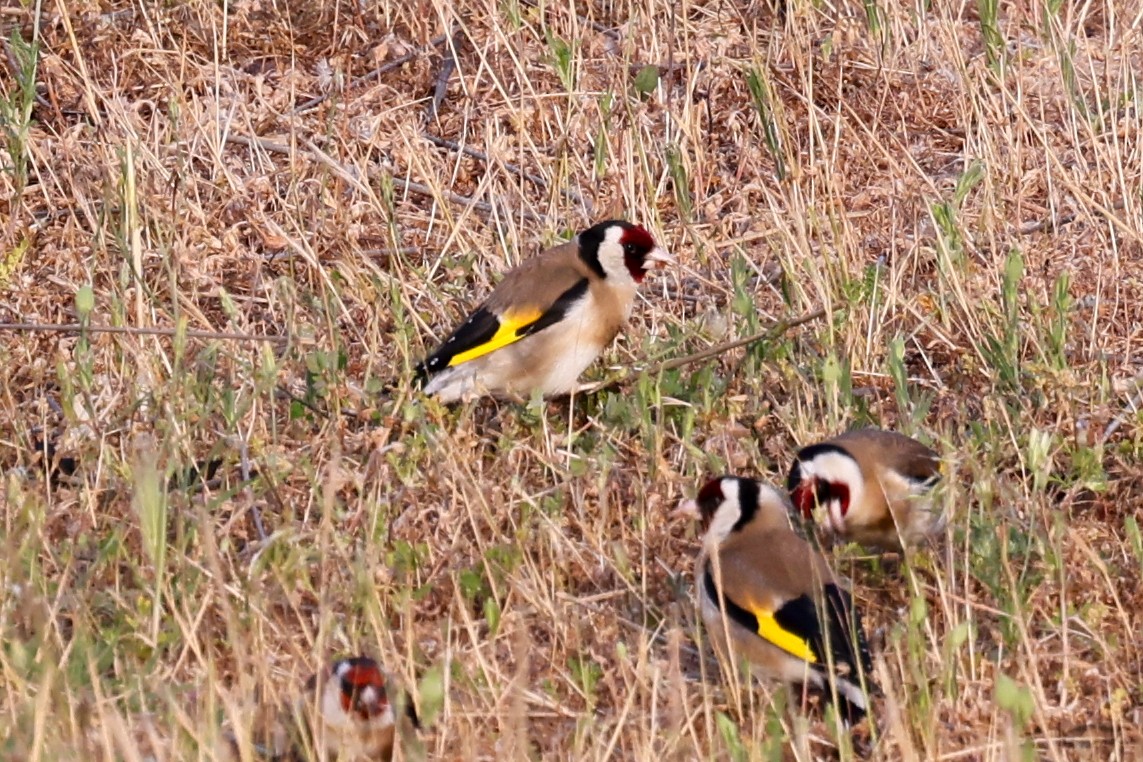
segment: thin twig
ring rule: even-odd
[[[670,11],[670,30],[667,42],[667,72],[672,74],[675,67],[674,60],[674,50],[676,38],[676,24],[677,8],[673,3],[669,5]],[[663,85],[666,96],[666,107],[668,113],[673,113],[672,106],[673,95],[674,89],[671,82],[663,82],[663,74],[660,69],[657,73],[660,81]]]
[[[1047,217],[1041,220],[1026,223],[1020,227],[1018,232],[1022,235],[1028,235],[1047,230],[1054,231],[1075,221],[1079,216],[1077,212],[1069,212],[1057,218]],[[1125,199],[1121,198],[1110,205],[1109,209],[1113,211],[1121,211],[1125,209]],[[1096,211],[1105,212],[1102,208],[1097,207]]]
[[[1143,405],[1143,373],[1132,380],[1132,385],[1138,389],[1137,393],[1129,399],[1122,412],[1108,424],[1100,441],[1101,448],[1106,445],[1112,436],[1123,424],[1130,415],[1137,414],[1142,403]]]
[[[287,399],[292,403],[296,402],[307,409],[314,414],[326,419],[330,419],[332,417],[328,411],[322,409],[305,399],[295,394],[289,389],[282,385],[278,385],[275,389],[277,396]]]
[[[293,151],[289,145],[270,140],[265,138],[257,137],[253,138],[237,134],[229,133],[225,136],[227,142],[233,143],[250,147],[258,147],[269,152],[290,155]]]
[[[653,364],[642,370],[637,369],[613,379],[585,385],[578,389],[578,393],[593,393],[606,388],[617,386],[641,374],[654,375],[717,356],[741,347],[761,341],[770,341],[782,335],[793,328],[824,317],[827,313],[824,308],[792,319],[778,321],[769,328],[746,337],[715,346],[687,356],[667,360]]]
[[[382,75],[399,67],[413,60],[430,48],[437,47],[448,39],[449,35],[440,35],[432,40],[423,48],[419,48],[380,66],[366,74],[354,80],[349,84],[347,89],[351,89],[376,79]],[[295,116],[310,110],[330,98],[333,92],[312,98],[288,112],[285,116]]]
[[[251,478],[251,465],[247,440],[243,436],[239,441],[240,465],[240,472],[243,485],[242,489],[245,499],[249,501],[249,509],[261,542],[265,543],[269,536],[265,529],[260,511],[250,486]]]
[[[1021,226],[1018,232],[1022,235],[1030,235],[1048,229],[1055,230],[1074,221],[1078,217],[1074,211],[1057,218],[1047,217],[1041,220],[1027,223]]]
[[[441,68],[435,81],[433,96],[428,107],[428,118],[431,122],[437,118],[439,108],[446,96],[449,82],[457,68],[456,51],[460,41],[460,28],[456,26],[448,38],[448,44],[442,57]]]
[[[371,190],[356,171],[340,163],[328,155],[308,138],[300,138],[310,156],[331,170],[345,181],[367,193]]]
[[[491,204],[448,191],[437,192],[426,185],[393,176],[392,181],[396,189],[436,199],[441,197],[450,202],[489,214],[496,211]],[[325,166],[347,182],[365,192],[369,192],[368,186],[353,171],[337,162],[310,141],[303,139],[304,148],[299,152],[307,155]],[[242,145],[259,147],[269,152],[291,155],[295,152],[290,146],[263,138],[232,134],[228,134],[225,141]],[[542,221],[543,217],[522,207],[518,212],[527,219],[534,221]]]
[[[617,40],[621,37],[617,28],[597,22],[591,20],[577,14],[576,17],[581,23],[587,25],[596,32],[603,34]],[[532,8],[541,9],[541,5],[533,0],[523,0],[524,4]],[[549,9],[554,6],[548,6]]]
[[[374,259],[382,259],[400,255],[405,256],[415,254],[421,250],[417,247],[411,246],[396,248],[379,248],[361,249],[354,251],[357,256]],[[262,260],[267,263],[280,263],[289,262],[303,255],[293,251],[283,251],[270,254],[262,255]],[[686,295],[678,298],[687,299]]]
[[[416,254],[420,251],[420,248],[415,246],[406,246],[395,248],[376,248],[360,249],[357,253],[361,256],[371,258],[380,258],[396,256],[406,256]]]
[[[469,206],[490,215],[495,211],[492,204],[480,201],[448,191],[443,191],[441,195],[450,202],[463,206]],[[393,177],[393,181],[395,185],[409,192],[437,199],[438,194],[433,189],[426,185]],[[518,210],[524,218],[534,221],[542,221],[541,217],[528,209],[522,208]]]
[[[55,220],[73,213],[73,209],[69,207],[61,209],[33,213],[33,222],[28,226],[28,230],[34,233],[39,231]]]
[[[493,160],[486,154],[478,150],[435,135],[426,131],[422,133],[423,137],[439,147],[458,152],[481,161],[490,166],[494,165]],[[500,160],[499,164],[507,170],[546,190],[551,186],[545,178],[529,172],[518,165]],[[568,199],[583,206],[590,217],[593,211],[593,204],[575,191],[570,189],[562,189],[561,193]]]
[[[670,370],[717,356],[741,347],[761,341],[770,341],[782,335],[793,328],[823,318],[828,312],[824,309],[820,309],[789,320],[782,320],[776,323],[766,330],[686,356],[665,361],[649,369],[650,372],[656,373]]]
[[[177,329],[156,327],[152,328],[125,326],[112,326],[69,324],[0,323],[0,332],[21,332],[98,333],[133,335],[148,335],[173,337],[179,334]],[[277,343],[284,343],[289,339],[285,336],[275,335],[260,335],[204,331],[189,329],[180,333],[189,338],[228,341],[255,341]]]

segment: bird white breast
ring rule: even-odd
[[[432,377],[424,388],[424,394],[437,397],[446,404],[463,398],[468,394],[478,391],[476,387],[476,370],[486,364],[487,360],[482,361],[482,357],[454,367],[446,368]]]
[[[704,551],[696,561],[695,572],[695,587],[698,595],[701,617],[715,646],[720,652],[724,652],[727,644],[725,642],[726,633],[723,620],[722,612],[716,600],[709,595],[704,579],[709,555]]]
[[[589,289],[588,294],[573,307],[559,324],[552,326],[536,335],[536,342],[550,342],[552,359],[541,386],[547,394],[556,395],[569,393],[576,388],[579,377],[595,360],[605,348],[592,324],[592,317],[596,312],[594,296]]]

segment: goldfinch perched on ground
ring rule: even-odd
[[[568,242],[545,251],[508,272],[489,297],[434,352],[415,368],[418,378],[428,380],[423,391],[446,403],[480,394],[527,397],[537,390],[547,397],[570,393],[576,388],[578,377],[610,344],[630,316],[638,283],[657,265],[674,262],[643,227],[619,220],[608,220],[587,229]]]
[[[387,762],[392,759],[395,742],[395,719],[389,696],[386,677],[377,662],[367,657],[356,657],[337,661],[326,671],[311,678],[307,685],[306,694],[312,696],[314,691],[321,691],[317,698],[320,711],[314,734],[315,745],[318,750],[325,748],[325,758],[342,760],[379,761]],[[410,710],[410,718],[415,723],[417,718]]]
[[[826,441],[803,448],[797,454],[788,476],[787,487],[794,505],[805,518],[815,517],[832,535],[887,550],[899,550],[943,529],[945,519],[933,511],[928,492],[940,478],[940,463],[936,452],[915,440],[895,432],[873,429],[863,429],[844,433]]]
[[[871,665],[861,620],[848,592],[839,584],[823,558],[790,528],[788,503],[777,490],[749,479],[726,476],[707,482],[695,499],[683,502],[677,512],[700,520],[705,534],[695,572],[702,619],[719,655],[733,663],[745,657],[757,676],[810,687],[823,693],[825,701],[836,701],[840,716],[848,723],[858,722],[868,711],[868,700],[861,681],[873,692]]]
[[[256,759],[289,762],[315,759],[348,762],[390,762],[396,742],[396,724],[387,678],[377,662],[367,656],[339,660],[307,681],[303,694],[293,705],[255,718],[253,725],[253,749]],[[227,760],[240,760],[239,741],[232,733],[227,733],[220,758]],[[420,727],[411,703],[406,706],[405,713],[414,727]]]

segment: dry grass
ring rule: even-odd
[[[1019,4],[994,20],[988,4],[789,3],[783,21],[764,2],[535,4],[522,0],[359,2],[51,0],[0,9],[10,59],[0,78],[7,155],[0,176],[0,322],[175,328],[173,335],[5,331],[0,342],[0,468],[4,470],[0,635],[0,757],[7,759],[206,759],[220,723],[248,724],[254,689],[285,696],[328,656],[360,650],[379,655],[414,691],[432,722],[422,741],[429,759],[800,759],[862,756],[888,760],[1138,759],[1143,750],[1140,502],[1143,437],[1136,393],[1143,319],[1140,201],[1140,21],[1114,2]],[[841,743],[820,716],[772,708],[770,686],[727,690],[697,628],[689,590],[695,531],[666,517],[703,477],[728,469],[780,481],[796,444],[866,421],[920,434],[946,453],[953,475],[943,496],[954,516],[945,545],[899,567],[840,554],[877,638],[878,724]],[[511,264],[612,210],[649,225],[683,263],[647,286],[629,332],[587,376],[696,351],[823,306],[831,316],[778,340],[563,403],[442,408],[407,393],[408,369]],[[456,23],[455,70],[434,117],[429,110],[446,46],[429,44]],[[46,434],[70,475],[42,470],[36,444]],[[209,483],[185,485],[188,468],[221,459]],[[197,337],[186,330],[285,337],[281,342]],[[488,162],[432,144],[426,133],[481,151]],[[412,52],[408,60],[363,83],[354,79]],[[402,379],[391,401],[377,393],[392,377]],[[22,43],[40,43],[36,67]]]

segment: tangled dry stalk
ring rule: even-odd
[[[380,656],[416,695],[430,728],[404,757],[442,759],[1139,759],[1143,696],[1138,379],[1143,300],[1140,236],[1140,18],[1120,3],[898,3],[631,2],[551,3],[511,0],[364,2],[32,0],[0,9],[6,59],[0,77],[5,147],[0,232],[0,323],[131,327],[119,333],[8,329],[0,334],[0,468],[4,470],[0,624],[0,756],[7,759],[207,759],[220,725],[248,726],[253,696],[285,697],[328,656],[361,650]],[[727,469],[779,481],[797,444],[870,421],[925,436],[949,461],[945,503],[955,516],[943,545],[899,566],[838,552],[877,640],[878,723],[838,739],[817,714],[782,710],[772,685],[728,689],[708,659],[689,593],[695,533],[665,516],[704,477]],[[618,212],[649,226],[683,262],[648,286],[628,333],[588,375],[604,388],[563,403],[441,408],[407,389],[408,369],[509,266],[578,228]],[[695,353],[821,308],[826,318],[687,367],[624,376],[624,370]]]

